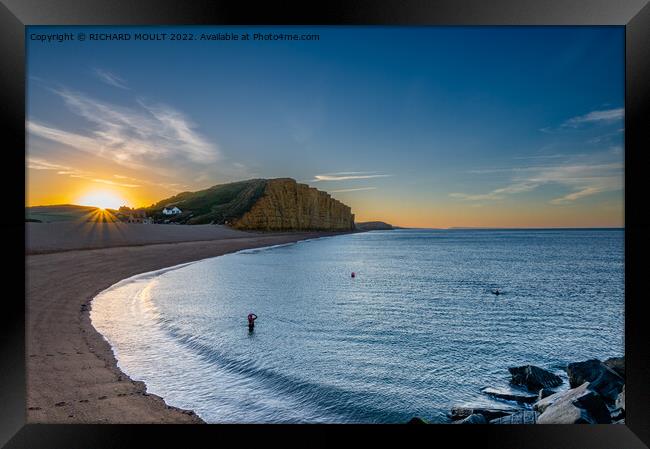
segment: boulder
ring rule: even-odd
[[[521,403],[525,403],[530,404],[535,403],[538,399],[538,395],[524,391],[512,389],[503,389],[487,387],[481,390],[483,393],[488,395],[494,398],[511,401],[515,401]]]
[[[570,363],[567,367],[567,372],[571,388],[575,388],[589,381],[589,388],[601,395],[606,402],[612,404],[622,390],[624,383],[624,379],[612,369],[603,363],[596,359],[593,359],[582,362]]]
[[[539,415],[537,412],[529,410],[523,410],[525,411],[520,411],[511,415],[498,418],[490,421],[490,424],[534,424],[537,422]]]
[[[427,422],[422,419],[418,417],[413,417],[406,423],[409,424],[427,424]]]
[[[558,376],[548,371],[533,365],[526,365],[524,366],[508,368],[512,376],[511,381],[512,384],[525,386],[531,391],[538,391],[542,388],[549,388],[556,387],[562,384],[562,379]]]
[[[453,424],[487,424],[488,422],[484,415],[480,414],[473,414],[461,420],[456,421],[455,420]]]
[[[615,406],[620,409],[625,410],[625,386],[624,384],[621,392],[617,397],[615,402]]]
[[[572,405],[588,412],[591,417],[593,418],[595,423],[602,424],[606,424],[611,423],[611,415],[602,397],[597,393],[590,390],[589,393],[583,395],[572,401]]]
[[[507,409],[474,408],[453,407],[449,416],[453,421],[460,420],[464,419],[474,414],[478,414],[484,416],[487,421],[494,419],[514,413],[519,410],[513,408]]]
[[[603,363],[618,374],[625,380],[625,357],[613,357],[605,360]]]
[[[561,400],[571,400],[576,398],[585,393],[588,389],[589,383],[584,383],[584,384],[576,388],[568,390],[555,393],[547,397],[540,400],[533,404],[533,410],[543,413],[548,407]]]
[[[536,421],[540,424],[578,424],[582,423],[593,424],[606,424],[611,422],[610,413],[602,397],[596,392],[589,388],[589,383],[586,383],[576,388],[563,392],[557,393],[541,400],[533,405],[534,410],[541,413]]]

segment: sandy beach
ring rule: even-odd
[[[55,222],[51,223],[26,223],[27,249],[27,254],[37,254],[84,249],[102,249],[112,247],[149,245],[153,244],[216,240],[236,238],[258,235],[257,233],[245,232],[218,225],[196,225],[192,226],[153,224],[139,225],[123,223],[79,222]]]
[[[89,317],[90,302],[98,293],[123,279],[137,274],[245,249],[292,242],[330,235],[334,233],[314,232],[259,234],[239,232],[222,227],[108,224],[101,225],[64,223],[31,224],[27,224],[26,295],[27,423],[203,423],[193,412],[167,406],[162,398],[147,393],[144,383],[132,380],[118,369],[110,346],[92,326]],[[105,247],[96,250],[99,243]]]

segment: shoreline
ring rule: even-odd
[[[209,240],[109,247],[104,249],[84,248],[37,254],[26,253],[27,293],[26,297],[27,325],[26,357],[27,361],[27,403],[26,418],[28,423],[176,423],[198,424],[205,422],[192,411],[180,409],[166,404],[163,398],[146,392],[146,385],[141,381],[134,381],[119,369],[111,346],[92,324],[90,317],[91,301],[101,292],[130,277],[243,250],[265,247],[324,237],[349,234],[350,232],[298,232],[259,234]]]

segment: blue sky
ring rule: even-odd
[[[28,116],[28,203],[39,204],[55,201],[52,191],[62,190],[60,197],[93,184],[115,190],[134,205],[148,204],[178,192],[251,177],[290,177],[327,191],[350,206],[362,219],[382,219],[413,226],[535,225],[544,226],[622,225],[623,188],[624,27],[175,27],[173,32],[281,32],[321,34],[318,41],[225,42],[117,41],[45,43],[30,40],[30,33],[93,32],[171,32],[169,27],[31,27],[27,30]]]

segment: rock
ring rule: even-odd
[[[473,408],[453,407],[449,416],[453,421],[464,419],[474,414],[478,414],[484,416],[487,421],[512,414],[519,410],[513,408],[509,409],[500,409],[478,408]]]
[[[584,384],[576,388],[565,391],[558,392],[540,400],[533,404],[533,409],[539,413],[543,413],[548,407],[557,402],[561,400],[571,400],[578,397],[583,394],[588,390],[588,383],[584,383]]]
[[[555,391],[549,388],[543,388],[539,390],[538,397],[538,401],[542,399],[552,395],[555,394]]]
[[[267,179],[263,194],[242,217],[232,219],[231,226],[237,229],[248,230],[277,230],[294,231],[307,230],[350,231],[355,229],[354,218],[350,207],[333,198],[326,192],[318,190],[305,184],[301,184],[290,178]]]
[[[525,391],[520,391],[513,389],[501,389],[488,387],[481,390],[483,393],[495,398],[505,400],[531,404],[536,402],[538,399],[538,395],[536,394],[529,393]]]
[[[625,410],[625,386],[624,384],[621,392],[617,397],[615,402],[615,406],[620,409]]]
[[[624,383],[624,379],[613,370],[603,363],[596,359],[592,359],[583,362],[571,363],[567,366],[567,372],[571,388],[575,388],[589,381],[589,388],[601,395],[606,402],[610,403],[614,403],[618,395],[622,390]]]
[[[578,424],[582,423],[593,424],[606,424],[611,422],[610,413],[602,397],[596,392],[589,388],[589,383],[586,383],[576,388],[549,396],[534,404],[533,409],[541,413],[536,421],[540,424]]]
[[[614,357],[606,359],[603,363],[618,374],[625,380],[625,356],[621,357]]]
[[[549,388],[556,387],[562,384],[562,379],[558,376],[548,371],[533,365],[526,365],[524,366],[508,368],[512,376],[511,383],[517,385],[521,385],[526,387],[531,391],[538,391],[542,388]]]
[[[595,423],[606,424],[611,422],[611,416],[609,410],[602,397],[595,392],[590,390],[589,393],[583,395],[572,401],[573,405],[581,409],[585,410],[595,419]]]
[[[427,424],[427,422],[422,419],[418,417],[413,417],[412,419],[407,422],[407,424]]]
[[[487,424],[488,422],[484,415],[480,414],[473,414],[461,420],[456,421],[452,424]]]
[[[624,418],[625,416],[625,410],[621,409],[622,408],[618,408],[613,411],[610,414],[612,421],[617,421]]]
[[[534,424],[537,422],[539,415],[537,412],[529,410],[523,410],[525,411],[520,411],[511,415],[495,419],[488,422],[491,424]]]

